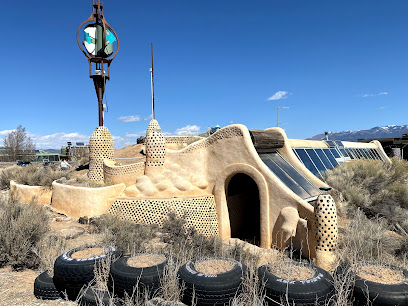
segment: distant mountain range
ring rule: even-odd
[[[329,132],[328,136],[329,140],[357,141],[359,139],[367,138],[367,139],[390,138],[400,138],[404,134],[408,133],[408,125],[390,125],[386,126],[380,127],[375,127],[368,130],[363,130],[351,131],[351,130],[339,132]],[[319,134],[306,139],[311,140],[321,140],[325,138],[325,134]]]
[[[62,151],[59,149],[40,149],[48,153],[59,153]]]

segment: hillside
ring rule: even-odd
[[[404,134],[408,133],[408,125],[387,125],[389,126],[375,127],[367,130],[363,130],[351,131],[351,130],[339,132],[329,132],[328,137],[333,140],[353,141],[357,141],[358,139],[367,138],[371,139],[386,138],[400,138]],[[325,134],[319,134],[306,139],[311,140],[321,140],[325,138]]]

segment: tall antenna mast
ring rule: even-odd
[[[153,66],[153,43],[151,43],[151,51],[152,65],[150,70],[151,76],[151,84],[152,102],[152,119],[155,119],[154,99],[154,83]]]

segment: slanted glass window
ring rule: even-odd
[[[321,177],[320,173],[312,161],[309,156],[305,151],[305,149],[295,149],[296,152],[298,156],[307,169],[313,173],[315,175],[319,177],[320,175]]]
[[[296,149],[293,149],[293,151],[297,158],[302,162],[302,161],[297,152],[296,153]]]
[[[305,199],[320,195],[320,191],[312,184],[301,174],[287,161],[278,153],[264,153],[259,155],[263,161],[278,178],[296,194],[300,197]]]
[[[357,158],[358,159],[364,158],[363,157],[360,152],[357,152],[359,151],[353,148],[351,149],[353,153],[354,151],[354,153]]]
[[[315,151],[324,165],[326,169],[332,169],[334,167],[330,161],[324,153],[322,149],[315,149]]]
[[[340,153],[334,148],[330,148],[329,150],[333,155],[335,158],[341,158]]]
[[[356,149],[360,154],[362,157],[363,158],[368,159],[368,157],[363,149]]]
[[[332,152],[332,149],[323,149],[323,151],[326,155],[328,159],[329,159],[333,166],[334,167],[338,165],[338,163],[335,158],[335,157]],[[337,153],[339,157],[340,159],[340,155]],[[337,152],[335,149],[333,150]]]
[[[303,198],[307,198],[311,196],[298,184],[284,171],[274,162],[269,158],[265,156],[262,156],[265,154],[260,154],[261,158],[263,161],[274,174],[289,188],[296,194],[300,197]]]
[[[331,148],[336,146],[335,142],[332,140],[327,140],[325,141],[330,148],[331,146]]]
[[[374,159],[379,160],[381,160],[380,156],[378,154],[375,149],[370,149],[371,154],[374,156]]]
[[[347,149],[342,148],[344,149],[339,149],[343,156],[346,157],[350,157],[347,151],[345,150]]]
[[[306,153],[308,154],[319,171],[321,175],[326,171],[326,168],[318,156],[316,152],[312,149],[305,149]]]
[[[364,150],[366,154],[369,158],[373,160],[374,158],[375,160],[375,158],[370,151],[370,149],[366,148]]]
[[[386,159],[384,155],[380,149],[376,148],[375,150],[379,156],[380,158],[380,160],[385,161]]]

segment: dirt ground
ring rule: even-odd
[[[126,165],[143,161],[145,157],[144,153],[143,155],[144,149],[144,145],[140,144],[136,144],[134,145],[130,145],[121,149],[115,150],[114,155],[115,160],[117,165]]]
[[[143,144],[136,144],[134,145],[130,145],[123,148],[114,151],[114,158],[127,158],[140,157],[144,157],[144,155],[140,152],[143,150],[144,146]]]
[[[54,301],[44,301],[36,299],[33,293],[33,286],[35,278],[43,271],[36,271],[27,269],[18,272],[13,270],[9,267],[0,269],[0,306],[13,305],[23,306],[30,305],[77,305],[76,303],[62,300],[62,299]],[[100,234],[93,234],[93,227],[91,226],[79,224],[78,221],[50,211],[50,227],[52,232],[56,235],[62,236],[67,239],[68,247],[69,249],[81,246],[93,244],[98,244],[100,241]]]
[[[77,305],[76,303],[62,300],[50,301],[44,301],[36,299],[33,293],[33,286],[35,278],[39,275],[39,272],[31,270],[26,270],[19,272],[12,271],[10,267],[0,269],[0,306],[17,305],[15,306],[30,305]]]

